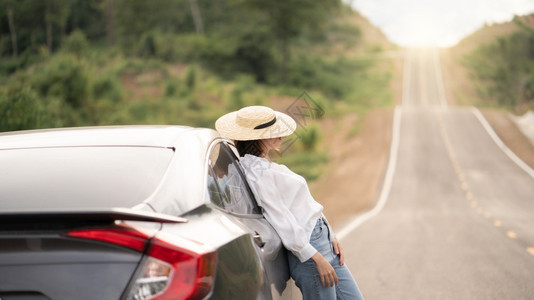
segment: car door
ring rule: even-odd
[[[266,296],[273,299],[290,299],[293,287],[289,282],[289,272],[287,262],[287,254],[277,233],[262,215],[262,209],[258,205],[245,178],[237,157],[231,149],[233,145],[220,141],[212,146],[209,155],[209,169],[211,181],[208,185],[211,202],[226,213],[230,215],[250,229],[252,235],[265,272]]]

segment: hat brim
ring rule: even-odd
[[[293,118],[283,113],[275,111],[276,117],[276,122],[272,125],[265,128],[258,129],[243,127],[237,124],[236,119],[237,115],[237,111],[221,116],[215,123],[216,130],[224,137],[233,140],[238,140],[242,141],[266,139],[289,136],[296,130],[297,125]]]

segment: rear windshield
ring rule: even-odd
[[[64,147],[60,148],[45,148],[4,150],[0,151],[0,210],[47,210],[87,208],[94,209],[117,207],[132,207],[140,203],[154,192],[168,167],[173,154],[172,149],[149,147]]]

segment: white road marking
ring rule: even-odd
[[[392,142],[390,150],[390,158],[384,181],[384,183],[378,202],[373,209],[364,214],[357,217],[351,222],[346,225],[340,230],[336,232],[336,237],[340,240],[347,236],[350,232],[354,230],[364,222],[378,214],[382,210],[386,203],[389,196],[396,167],[398,155],[399,142],[401,118],[402,118],[402,111],[400,107],[395,107],[392,138]]]
[[[506,146],[498,136],[482,114],[479,110],[473,107],[472,110],[473,113],[477,118],[490,136],[500,149],[514,162],[529,175],[534,179],[534,170],[523,161],[513,152]]]

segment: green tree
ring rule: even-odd
[[[534,81],[534,76],[532,71],[534,67],[534,29],[524,24],[520,19],[516,18],[514,22],[519,28],[517,31],[509,35],[502,36],[490,43],[480,46],[467,56],[465,58],[465,62],[471,69],[476,79],[475,83],[477,84],[480,95],[485,101],[492,101],[501,106],[515,108],[521,110],[532,106],[534,101],[533,93]]]
[[[123,49],[129,50],[135,49],[138,39],[148,33],[157,31],[174,33],[195,31],[189,19],[189,9],[187,1],[155,0],[148,1],[144,0],[115,0],[115,21],[116,31],[120,40],[119,42],[123,47]]]
[[[323,26],[332,15],[336,11],[340,8],[341,2],[338,0],[323,0],[319,1],[315,0],[245,0],[246,4],[259,11],[267,14],[267,20],[271,31],[278,41],[278,50],[280,58],[280,72],[279,77],[281,81],[285,81],[287,74],[287,64],[290,58],[290,50],[289,43],[291,39],[302,34],[306,31],[320,31],[324,29]]]
[[[197,34],[203,34],[204,32],[204,25],[198,2],[197,0],[189,0],[190,8],[192,17],[194,21],[195,29]]]
[[[93,0],[89,1],[85,0],[70,0],[70,12],[67,24],[66,34],[70,34],[74,31],[81,30],[88,39],[95,43],[106,37],[107,31],[107,9],[108,3],[112,3],[114,0]]]
[[[62,41],[66,33],[65,31],[67,22],[70,12],[70,0],[46,0],[45,5],[45,18],[46,28],[47,44],[49,52],[53,52],[53,31],[54,27],[58,27],[60,32],[60,41]]]
[[[5,0],[1,2],[5,2],[9,28],[11,39],[13,57],[17,59],[18,53],[17,37],[14,18],[13,5],[13,1],[11,0]]]
[[[42,4],[40,0],[33,5],[27,0],[20,0],[16,1],[12,0],[0,0],[0,21],[7,26],[0,26],[0,35],[10,36],[11,48],[10,55],[16,58],[31,46],[31,41],[32,35],[35,39],[37,36],[35,33],[45,26],[39,22],[42,18]]]
[[[106,25],[107,41],[108,47],[111,47],[115,45],[116,38],[115,23],[115,1],[113,0],[106,0],[102,3],[104,4],[104,8],[106,19]]]
[[[62,126],[61,118],[58,112],[57,106],[55,102],[48,99],[43,99],[37,96],[35,92],[26,86],[20,85],[18,86],[12,86],[5,92],[0,92],[0,131],[9,131],[44,128]]]

